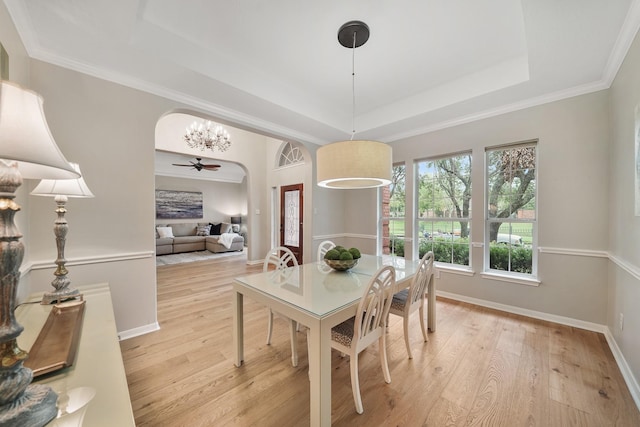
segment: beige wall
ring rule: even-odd
[[[410,138],[393,143],[394,162],[405,162],[407,166],[407,195],[412,192],[413,161],[427,157],[472,150],[474,184],[472,242],[483,242],[483,175],[485,147],[539,138],[538,221],[539,225],[538,244],[542,247],[563,249],[561,254],[539,253],[539,276],[543,283],[538,287],[534,287],[482,278],[479,273],[483,270],[483,248],[473,248],[472,255],[473,277],[443,272],[437,282],[439,290],[461,296],[601,325],[606,321],[606,272],[607,260],[602,256],[607,247],[607,230],[608,208],[601,198],[608,190],[608,92],[602,91]],[[363,210],[375,212],[376,194],[369,194],[366,201],[363,196],[349,199],[349,217],[356,219]],[[375,236],[375,224],[351,220],[352,229]],[[408,221],[406,228],[408,236],[413,224]],[[411,198],[407,202],[407,211],[412,211]],[[577,250],[581,255],[568,255]]]
[[[9,57],[9,80],[22,85],[27,85],[29,76],[29,57],[6,8],[4,2],[0,2],[0,41],[7,52]]]
[[[608,166],[610,180],[608,189],[609,197],[602,200],[609,206],[608,232],[609,236],[609,249],[613,261],[609,265],[608,283],[609,287],[606,324],[613,333],[618,347],[636,380],[636,391],[640,393],[638,385],[640,378],[640,311],[637,306],[640,301],[640,217],[634,215],[634,169],[635,147],[634,128],[639,125],[634,122],[634,111],[640,102],[640,37],[637,35],[610,90],[610,111],[612,138],[610,142],[610,160]],[[624,315],[624,328],[620,331],[619,324],[620,313]]]
[[[100,282],[110,283],[118,331],[124,331],[153,326],[156,322],[156,288],[155,263],[153,255],[155,238],[153,226],[155,218],[154,137],[156,122],[165,111],[175,107],[175,103],[115,84],[38,61],[31,61],[30,86],[43,96],[45,113],[52,133],[68,160],[80,163],[85,181],[96,196],[91,199],[72,199],[68,204],[68,219],[70,226],[66,248],[66,257],[70,261],[69,276],[75,285]],[[55,247],[52,232],[53,214],[53,201],[48,198],[31,196],[29,214],[31,232],[29,242],[31,260],[37,268],[32,273],[31,290],[47,290],[53,269],[40,268],[55,259]],[[82,267],[74,267],[73,263],[81,263]]]

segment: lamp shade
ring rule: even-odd
[[[380,142],[364,140],[354,140],[337,142],[320,147],[316,152],[317,166],[317,181],[319,186],[328,188],[345,189],[373,188],[390,184],[392,173],[392,150],[390,146]]]
[[[16,161],[22,177],[31,179],[48,178],[55,179],[76,178],[80,175],[70,166],[53,139],[44,115],[42,97],[33,91],[27,90],[14,83],[6,81],[0,81],[0,159]]]
[[[241,219],[243,219],[239,216],[233,216],[231,217],[230,218],[231,224],[241,224]]]
[[[72,179],[43,179],[31,193],[32,195],[45,196],[63,196],[79,198],[90,198],[94,196],[86,184],[82,176],[78,178]],[[79,174],[81,173],[79,165],[76,163],[70,163],[72,169]]]

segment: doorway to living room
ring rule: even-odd
[[[203,215],[189,219],[195,223],[202,222],[207,224],[239,222],[237,232],[246,241],[247,263],[259,263],[270,248],[272,231],[279,232],[279,216],[273,218],[270,210],[269,189],[302,182],[308,189],[313,186],[311,155],[304,145],[260,134],[221,123],[221,125],[228,134],[230,142],[224,150],[190,147],[185,136],[197,123],[214,119],[196,113],[172,112],[165,115],[157,121],[155,136],[156,155],[183,156],[178,160],[165,159],[156,165],[156,188],[167,184],[168,176],[173,180],[171,189],[177,191],[196,191],[202,193]],[[304,245],[311,245],[311,198],[306,196],[303,223],[307,230],[304,234]],[[235,169],[240,172],[241,180],[234,181],[224,175]],[[176,173],[194,173],[180,182],[174,180]],[[201,186],[202,176],[211,181],[205,189]],[[162,219],[167,224],[185,221]],[[236,191],[223,189],[235,185]]]
[[[189,163],[189,157],[183,154],[156,151],[155,182],[156,220],[156,264],[160,265],[187,262],[219,256],[228,252],[243,253],[248,244],[247,239],[248,231],[246,217],[248,202],[246,175],[243,168],[233,163],[203,158],[197,160],[203,164],[216,164],[221,171],[200,170],[186,171],[181,166]],[[218,173],[224,170],[224,175]]]

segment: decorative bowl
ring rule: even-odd
[[[345,271],[349,269],[354,267],[358,263],[358,259],[348,260],[334,260],[324,259],[324,262],[330,267],[335,270],[340,271]]]

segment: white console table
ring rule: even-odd
[[[89,404],[83,424],[90,427],[135,426],[123,362],[116,329],[109,286],[104,283],[78,288],[86,301],[83,324],[76,359],[72,366],[35,379],[34,383],[46,384],[59,394],[77,387],[86,386],[96,389],[96,394]],[[16,319],[25,328],[18,340],[19,347],[28,351],[35,341],[51,310],[52,305],[26,304],[16,308]],[[38,293],[31,296],[29,301],[40,301],[43,293]]]

